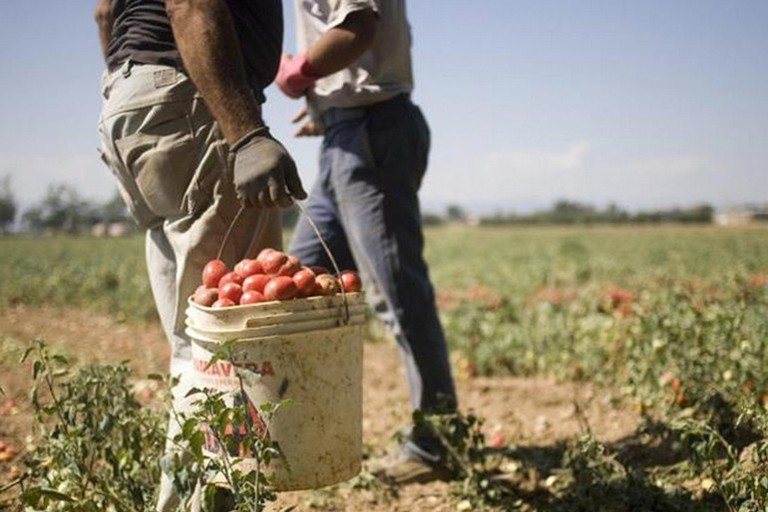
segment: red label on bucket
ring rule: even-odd
[[[238,369],[243,369],[261,376],[273,376],[275,373],[271,361],[256,362],[258,361],[231,363],[233,362],[220,360],[210,364],[210,360],[194,359],[193,364],[195,370],[200,373],[211,376],[227,378],[236,376],[234,372]]]

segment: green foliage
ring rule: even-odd
[[[48,304],[60,306],[84,307],[112,313],[118,317],[135,321],[156,319],[156,312],[146,271],[143,237],[111,239],[58,237],[16,237],[12,239],[0,238],[0,258],[4,262],[0,269],[0,305],[5,307],[15,304]]]
[[[282,457],[279,447],[268,435],[271,418],[288,402],[259,404],[256,424],[247,399],[238,403],[237,398],[245,395],[243,369],[239,369],[240,389],[234,392],[192,388],[187,395],[197,397],[190,412],[174,412],[181,428],[172,440],[177,449],[163,455],[166,443],[166,413],[138,404],[127,381],[130,371],[126,364],[86,366],[75,370],[70,360],[60,354],[51,354],[43,342],[38,342],[21,357],[24,362],[34,353],[32,368],[34,382],[31,397],[38,433],[26,461],[27,473],[18,481],[21,486],[20,501],[29,511],[100,512],[138,512],[154,510],[161,470],[170,475],[182,501],[181,509],[185,511],[196,489],[200,488],[202,511],[261,512],[276,496],[270,485],[270,464]],[[253,471],[240,465],[246,457],[257,462]]]
[[[448,414],[425,414],[417,409],[413,415],[414,430],[422,435],[429,434],[439,440],[445,451],[445,466],[456,481],[453,487],[454,493],[475,511],[496,510],[511,504],[515,501],[515,494],[506,481],[498,478],[498,461],[493,461],[489,455],[482,430],[483,420],[472,413],[466,414],[459,412]]]
[[[73,373],[71,362],[62,355],[50,354],[43,343],[39,342],[25,354],[24,360],[34,351],[36,357],[32,364],[34,383],[31,396],[36,416],[37,438],[27,460],[28,469],[20,499],[28,510],[85,512],[90,511],[134,512],[154,510],[155,491],[160,475],[158,456],[165,442],[165,415],[139,405],[133,396],[127,381],[129,370],[125,364],[83,367]]]
[[[451,345],[461,354],[459,371],[468,370],[469,375],[550,373],[564,379],[582,379],[600,383],[605,397],[628,401],[669,429],[665,435],[680,445],[681,466],[677,472],[656,475],[666,486],[679,486],[686,480],[707,478],[703,496],[718,495],[734,510],[763,510],[766,506],[766,429],[759,427],[768,421],[768,375],[765,371],[768,355],[768,231],[760,230],[728,231],[677,229],[661,230],[621,230],[479,230],[464,233],[459,245],[453,237],[432,237],[430,250],[438,264],[432,266],[438,290],[448,287],[453,294],[443,295],[441,312]],[[591,447],[563,464],[598,464],[585,474],[597,478],[596,482],[575,482],[563,499],[589,509],[590,500],[599,501],[614,493],[619,500],[638,490],[655,495],[663,491],[669,494],[660,501],[671,509],[669,492],[648,481],[642,474],[616,463],[600,464],[606,455]],[[443,260],[452,250],[455,263]],[[500,234],[515,237],[502,244]],[[467,265],[467,261],[482,261],[483,265]],[[661,438],[650,436],[645,441],[656,442]],[[596,495],[582,494],[591,488]],[[461,273],[454,269],[462,261]],[[744,465],[745,458],[755,463]]]
[[[17,211],[17,204],[10,185],[10,176],[5,176],[0,183],[0,234],[6,232],[9,225],[12,225],[16,217]]]
[[[546,373],[562,378],[597,382],[599,399],[624,401],[644,414],[656,427],[640,433],[639,443],[648,448],[668,442],[677,461],[669,467],[643,467],[625,459],[620,447],[596,445],[588,438],[563,446],[550,465],[536,470],[553,479],[544,510],[587,510],[600,497],[589,488],[618,503],[616,510],[705,510],[714,503],[744,512],[768,507],[768,435],[768,372],[768,229],[670,228],[468,228],[454,225],[427,229],[427,256],[448,341],[459,363],[455,369],[459,377]],[[93,307],[137,321],[155,316],[143,261],[142,238],[112,240],[53,238],[0,240],[0,304],[64,304]],[[480,504],[485,498],[481,475],[493,474],[495,461],[479,448],[484,443],[471,433],[479,424],[462,417],[472,427],[447,429],[450,445],[459,447],[459,459],[479,464],[459,478],[470,483],[463,495]],[[227,410],[213,404],[207,413],[213,417]],[[58,490],[40,486],[40,495]],[[682,490],[693,481],[694,491]]]

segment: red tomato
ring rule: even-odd
[[[340,292],[341,288],[338,280],[332,274],[322,274],[315,277],[316,288],[317,287],[316,291],[319,295],[330,296]]]
[[[277,275],[286,276],[292,276],[298,271],[302,268],[300,261],[297,257],[292,255],[288,255],[286,261],[280,267],[277,271]]]
[[[235,304],[239,302],[243,292],[242,288],[239,284],[232,282],[228,282],[219,288],[219,299],[228,299],[234,302]]]
[[[356,272],[349,270],[341,272],[339,280],[345,292],[350,293],[354,292],[358,292],[362,290],[362,282],[359,276]]]
[[[267,254],[272,253],[270,252],[276,251],[276,249],[269,247],[262,249],[257,256],[256,259],[260,264],[263,264],[263,261]]]
[[[506,439],[503,433],[495,433],[491,438],[488,446],[495,449],[500,449],[504,447],[506,443]]]
[[[246,304],[251,304],[265,301],[265,298],[263,294],[257,291],[253,290],[249,290],[242,293],[242,295],[240,299],[239,304],[243,305]]]
[[[280,251],[274,250],[267,253],[260,262],[265,273],[273,275],[276,275],[280,269],[288,260],[288,255]]]
[[[251,275],[256,274],[264,272],[263,271],[261,264],[254,259],[243,259],[235,265],[234,270],[236,273],[244,279]]]
[[[217,300],[213,303],[211,307],[214,308],[221,308],[234,306],[237,304],[236,303],[229,299],[225,298],[222,298]]]
[[[242,286],[244,291],[257,291],[263,293],[266,283],[273,277],[263,274],[254,274],[247,277],[243,282]]]
[[[267,283],[264,289],[264,296],[268,301],[277,300],[285,300],[292,299],[298,296],[299,290],[291,277],[285,276],[275,276]]]
[[[228,283],[234,283],[240,285],[243,283],[243,278],[236,272],[232,271],[227,273],[223,276],[222,276],[218,283],[218,287],[220,288],[224,285]]]
[[[208,288],[213,288],[217,287],[220,280],[228,271],[228,268],[222,260],[215,259],[208,262],[204,267],[202,274],[202,283]]]
[[[197,303],[197,304],[209,307],[218,299],[218,290],[215,288],[208,288],[201,284],[196,290],[193,297],[193,302]]]
[[[310,268],[304,267],[291,276],[299,289],[301,297],[307,297],[313,295],[316,289],[315,278],[315,274]]]

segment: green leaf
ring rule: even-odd
[[[60,492],[50,488],[40,487],[31,487],[22,493],[21,498],[24,503],[29,503],[35,505],[39,503],[41,498],[47,498],[53,500],[74,503],[74,499]]]

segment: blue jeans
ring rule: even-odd
[[[334,109],[324,115],[326,129],[321,149],[319,174],[307,202],[307,209],[329,247],[341,269],[357,269],[361,274],[371,308],[391,331],[397,342],[407,374],[412,407],[428,412],[449,412],[456,409],[456,397],[444,334],[437,313],[433,288],[423,256],[424,243],[418,193],[427,165],[430,140],[429,128],[419,108],[405,94],[365,108]],[[302,217],[299,221],[289,250],[306,264],[332,267],[309,223]],[[432,441],[415,439],[408,443],[432,452]]]

